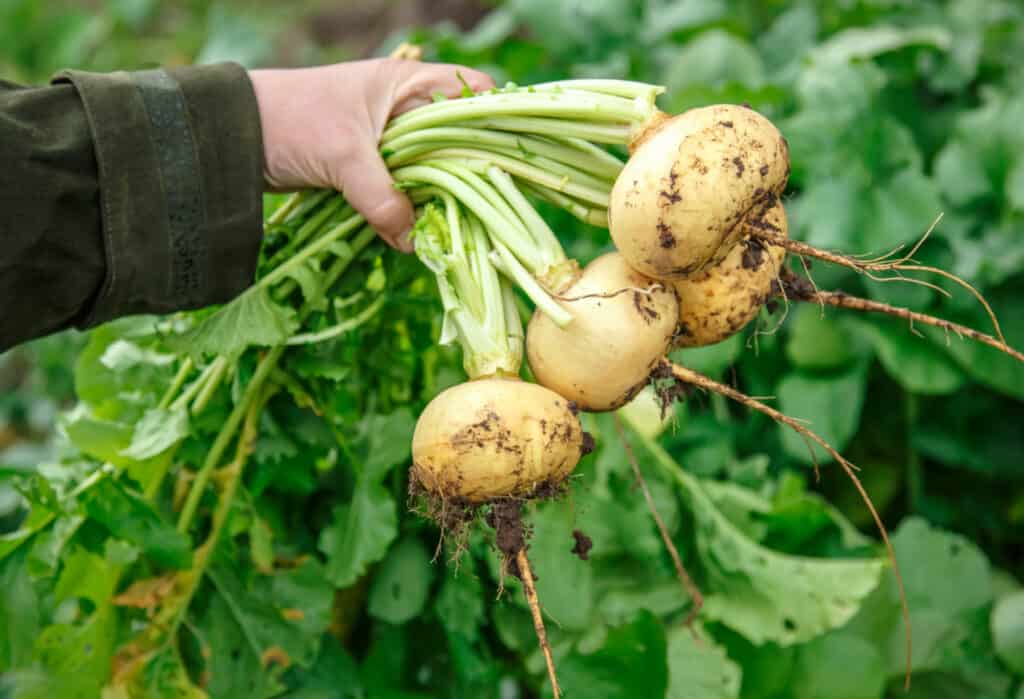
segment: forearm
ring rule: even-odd
[[[96,296],[105,278],[105,264],[95,156],[84,109],[74,87],[67,85],[27,89],[0,83],[0,149],[4,160],[0,178],[0,351],[23,340],[52,332],[77,321]]]
[[[69,326],[88,327],[119,316],[140,313],[161,313],[226,301],[251,282],[261,237],[262,147],[259,118],[252,90],[243,70],[235,65],[106,75],[63,73],[51,87],[29,89],[0,84],[0,145],[6,161],[0,176],[0,237],[5,243],[0,259],[0,349]]]

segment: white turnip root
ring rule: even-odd
[[[541,386],[509,378],[488,378],[468,382],[447,389],[429,403],[418,420],[412,442],[412,476],[430,495],[445,500],[477,504],[500,498],[527,498],[543,487],[557,486],[573,471],[583,451],[585,438],[574,408],[566,399]]]
[[[608,214],[610,232],[618,249],[634,269],[655,279],[684,279],[722,261],[742,236],[746,217],[772,203],[786,186],[789,173],[788,145],[772,122],[751,109],[732,105],[718,105],[690,110],[672,118],[659,114],[631,143],[631,156],[616,180],[611,195]]]
[[[680,317],[674,347],[700,347],[721,342],[739,331],[757,316],[764,304],[774,296],[773,284],[778,279],[786,254],[784,249],[762,243],[757,238],[747,235],[737,244],[722,261],[689,278],[673,282],[680,304]],[[787,231],[786,215],[782,203],[777,203],[754,222],[754,227],[767,228],[785,235]],[[745,223],[743,228],[749,228],[751,223]]]
[[[647,383],[652,369],[668,349],[678,321],[678,304],[674,290],[633,271],[619,253],[609,253],[591,262],[577,279],[560,291],[555,298],[572,316],[572,322],[561,328],[545,313],[535,312],[527,329],[527,355],[530,367],[538,382],[589,412],[611,411],[625,404]]]

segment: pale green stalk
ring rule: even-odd
[[[194,367],[192,358],[189,356],[184,358],[172,382],[163,395],[158,405],[158,409],[164,409],[168,408]]]
[[[617,124],[639,124],[650,116],[651,110],[640,101],[594,92],[558,90],[533,91],[521,89],[508,92],[488,93],[467,98],[443,101],[421,107],[392,120],[382,136],[383,141],[408,133],[435,126],[448,125],[473,118],[510,116],[551,117]]]
[[[287,261],[282,264],[257,282],[256,287],[265,288],[286,277],[293,270],[312,257],[325,250],[334,242],[346,236],[365,223],[365,219],[360,215],[354,214],[332,228],[307,246]]]
[[[396,181],[409,184],[423,184],[432,185],[447,190],[462,204],[482,220],[490,233],[503,243],[521,252],[528,261],[532,268],[540,268],[543,264],[532,244],[532,241],[519,224],[509,220],[472,187],[459,178],[446,171],[431,165],[413,165],[396,169],[392,174]]]
[[[211,365],[212,370],[205,383],[192,405],[191,410],[193,414],[201,413],[205,408],[223,381],[229,367],[227,358],[223,356],[218,356]]]
[[[441,341],[443,345],[458,341],[463,351],[463,365],[471,379],[497,374],[518,374],[523,351],[511,345],[506,329],[500,279],[487,259],[490,249],[483,227],[472,215],[461,215],[459,205],[449,200],[442,204],[455,209],[441,212],[437,202],[428,204],[421,215],[413,236],[417,254],[427,267],[435,273],[445,312]],[[448,227],[454,216],[461,235],[452,236]]]
[[[325,201],[336,193],[328,189],[326,190],[306,190],[296,193],[289,201],[294,197],[295,203],[285,210],[283,222],[287,224],[301,219],[321,205]],[[282,222],[275,220],[273,216],[270,222],[277,223]]]
[[[600,167],[600,174],[613,181],[617,178],[624,166],[624,162],[617,156],[587,140],[576,137],[551,137],[552,140],[580,150],[588,156],[586,161],[588,165],[595,168]]]
[[[553,266],[565,261],[566,257],[560,242],[548,225],[517,187],[512,178],[506,172],[492,165],[486,172],[490,180],[505,199],[513,208],[533,236],[536,242],[549,256],[548,265]]]
[[[270,225],[274,225],[283,222],[302,201],[311,195],[308,191],[294,192],[271,214],[266,223]]]
[[[203,388],[211,376],[217,368],[217,363],[215,359],[211,364],[207,365],[193,383],[189,385],[184,392],[173,401],[170,406],[172,410],[179,409],[188,405]]]
[[[364,309],[355,315],[340,322],[328,328],[313,333],[301,333],[291,337],[286,344],[290,346],[319,343],[338,337],[359,327],[376,315],[383,306],[385,298],[382,294]]]
[[[573,320],[573,316],[554,300],[529,271],[525,269],[507,247],[499,242],[494,242],[495,251],[490,258],[493,265],[501,271],[526,293],[538,308],[552,319],[560,327],[565,327]]]
[[[519,182],[518,184],[523,190],[568,212],[583,222],[593,225],[603,227],[608,227],[607,208],[595,208],[581,202],[554,190],[528,182]]]
[[[486,116],[457,123],[459,126],[529,134],[542,136],[567,138],[572,137],[582,138],[594,143],[621,145],[627,145],[636,127],[625,124],[609,124],[586,121],[577,121],[540,117],[518,116],[505,117],[493,116]]]
[[[585,184],[582,177],[574,179],[570,175],[556,174],[516,158],[494,153],[488,153],[469,148],[444,148],[431,152],[429,157],[432,162],[445,162],[460,163],[482,172],[491,165],[497,165],[510,174],[567,194],[593,204],[606,207],[610,197],[611,187],[610,183]]]
[[[612,155],[595,146],[579,139],[553,139],[537,137],[525,134],[515,134],[479,128],[455,127],[438,127],[404,135],[381,145],[386,152],[386,162],[389,167],[396,167],[425,152],[442,147],[471,147],[481,150],[494,150],[502,154],[518,154],[521,158],[530,159],[537,156],[566,165],[599,178],[614,180],[623,164]],[[581,147],[584,143],[591,148]]]

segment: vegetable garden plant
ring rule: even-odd
[[[224,307],[168,317],[123,319],[93,331],[74,368],[78,405],[63,418],[58,459],[15,481],[24,504],[15,526],[0,539],[1,662],[12,696],[322,696],[879,697],[906,691],[917,696],[1011,697],[1023,668],[1021,586],[971,542],[914,516],[903,520],[890,542],[883,521],[898,485],[877,460],[902,449],[885,425],[854,434],[862,413],[891,411],[890,395],[904,390],[902,420],[926,426],[905,470],[912,510],[927,513],[922,459],[988,462],[944,455],[942,407],[917,396],[948,395],[968,403],[983,385],[1019,399],[1024,368],[1010,262],[964,263],[1019,224],[1019,162],[998,163],[1016,132],[995,127],[1020,109],[1019,87],[997,53],[958,54],[944,37],[970,19],[949,8],[891,17],[883,6],[853,11],[800,4],[762,16],[753,2],[729,20],[722,5],[517,2],[496,11],[468,36],[441,28],[414,36],[438,57],[510,72],[522,85],[428,105],[392,121],[380,146],[397,182],[419,206],[414,258],[388,251],[340,195],[328,191],[269,197],[259,271],[252,287]],[[956,88],[982,102],[958,116],[950,138],[910,131],[903,84],[942,95]],[[970,24],[981,47],[1022,41],[1013,6]],[[972,207],[1002,219],[1000,233],[943,234],[941,197],[953,207],[951,226],[970,228]],[[514,32],[518,26],[562,26],[565,45],[536,44]],[[640,81],[657,67],[666,67],[662,113],[654,104],[663,88]],[[648,56],[630,45],[631,32],[643,32],[659,49]],[[737,36],[760,20],[768,27],[755,48]],[[875,519],[881,543],[858,530],[865,512]],[[768,67],[786,77],[791,93],[763,77]],[[706,75],[690,75],[717,55],[723,63]],[[1020,455],[1020,431],[1003,436],[991,429]],[[847,500],[851,490],[868,504],[860,511]],[[819,481],[840,507],[811,487]],[[583,21],[597,37],[572,30]]]

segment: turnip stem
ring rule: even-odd
[[[212,518],[211,530],[203,544],[198,548],[183,595],[176,598],[165,625],[157,624],[150,627],[156,633],[163,633],[169,638],[173,638],[184,617],[214,555],[221,533],[233,506],[233,499],[258,435],[259,420],[262,409],[272,392],[264,389],[263,382],[277,363],[282,347],[277,347],[264,357],[247,389],[243,402],[238,404],[232,414],[239,411],[244,419],[241,434],[237,443],[235,459],[222,469],[227,477],[223,480],[223,488]],[[195,489],[195,482],[190,494],[201,491]],[[182,530],[179,519],[179,531],[187,531],[187,526]],[[261,377],[257,383],[257,376]]]
[[[440,342],[446,345],[458,340],[463,350],[463,366],[471,379],[499,373],[513,375],[518,374],[522,358],[521,331],[509,335],[501,280],[487,258],[491,249],[481,222],[471,214],[463,216],[459,205],[450,195],[440,194],[440,203],[430,203],[423,209],[413,235],[417,256],[435,275],[445,313]],[[446,209],[443,213],[439,210],[441,205]]]
[[[304,191],[296,192],[290,195],[267,219],[266,224],[273,225],[283,222],[300,203],[306,198],[310,196],[309,189]]]
[[[547,636],[535,584],[534,576],[524,547],[516,553],[516,562],[524,588],[525,595],[530,609],[537,638],[545,660],[554,698],[559,699],[561,692],[557,677],[551,649]]]
[[[367,322],[379,312],[385,301],[385,296],[380,296],[360,312],[330,327],[320,331],[308,333],[301,333],[291,337],[286,344],[290,346],[323,342],[338,337],[359,327]]]
[[[281,208],[285,210],[279,220],[275,213],[268,222],[272,224],[281,223],[292,223],[302,219],[329,198],[337,194],[333,190],[327,189],[319,190],[303,190],[292,195]]]
[[[524,134],[515,134],[480,128],[456,127],[438,127],[408,134],[381,146],[386,153],[386,162],[389,167],[396,167],[423,153],[445,147],[467,147],[504,154],[516,154],[525,159],[531,159],[536,156],[571,167],[600,179],[613,181],[622,167],[622,163],[612,155],[584,141],[572,142],[568,139],[547,139]]]
[[[665,523],[659,513],[647,483],[639,467],[638,461],[617,411],[613,417],[614,424],[619,437],[622,442],[633,471],[635,479],[640,486],[646,503],[654,519],[664,544],[671,558],[684,593],[692,599],[692,605],[684,624],[692,629],[692,625],[704,603],[704,597],[683,564],[681,558]]]
[[[609,202],[611,187],[603,183],[584,183],[581,177],[576,177],[574,182],[573,176],[553,173],[519,159],[469,148],[444,148],[431,152],[429,157],[436,162],[460,163],[472,167],[476,162],[476,168],[483,171],[492,165],[496,165],[509,174],[569,195],[598,206],[607,207]]]
[[[526,177],[525,173],[530,173],[530,179],[551,182],[571,182],[576,186],[594,192],[605,192],[608,197],[614,184],[614,178],[593,174],[574,164],[552,159],[542,155],[527,153],[517,149],[482,146],[476,143],[448,142],[407,148],[392,155],[385,163],[391,168],[424,161],[443,162],[447,160],[458,162],[466,160],[481,162],[473,167],[475,171],[484,171],[492,164],[499,164],[506,170],[521,177]]]
[[[162,397],[157,407],[160,409],[166,409],[170,406],[173,399],[181,388],[194,367],[191,356],[186,356],[183,360],[174,378]]]
[[[353,214],[308,245],[285,262],[257,282],[256,286],[266,288],[284,278],[293,270],[315,255],[325,250],[334,242],[343,238],[365,223],[365,219],[361,215]]]
[[[537,246],[543,250],[548,260],[548,266],[561,263],[567,259],[560,242],[546,222],[538,213],[517,187],[513,180],[507,173],[495,166],[487,168],[487,176],[499,192],[512,207],[532,235]]]
[[[492,235],[503,243],[523,254],[525,264],[532,269],[539,269],[543,267],[543,262],[520,224],[509,220],[471,186],[456,176],[432,164],[403,166],[392,173],[396,181],[409,184],[421,183],[435,186],[446,190],[483,221]]]
[[[596,143],[619,145],[628,145],[634,127],[622,124],[607,124],[589,121],[579,121],[541,117],[517,116],[509,117],[485,117],[457,123],[462,126],[553,137],[577,137]]]
[[[536,91],[557,90],[586,91],[632,99],[641,99],[653,104],[654,99],[665,91],[665,87],[637,81],[595,78],[596,79],[574,79],[535,84],[529,88]]]
[[[607,208],[594,208],[566,195],[546,187],[527,182],[520,182],[519,186],[526,192],[563,209],[583,222],[597,226],[608,227]]]
[[[632,124],[644,121],[651,111],[638,101],[599,93],[564,89],[560,91],[550,90],[531,92],[528,87],[514,90],[483,94],[466,98],[439,102],[416,109],[392,120],[382,136],[383,142],[408,133],[431,127],[451,124],[480,117],[510,116],[551,117],[589,121]]]
[[[495,253],[490,256],[493,264],[516,284],[535,304],[538,308],[547,315],[560,327],[564,327],[572,321],[573,317],[571,313],[558,304],[530,273],[519,263],[515,256],[503,244],[495,242]]]
[[[193,481],[187,498],[178,519],[177,528],[179,532],[187,532],[198,507],[199,502],[212,473],[235,434],[237,429],[283,352],[285,346],[278,346],[271,349],[261,361],[240,400],[235,406],[224,423]]]
[[[188,405],[193,399],[203,388],[213,372],[218,368],[216,359],[205,367],[198,377],[188,387],[181,395],[171,403],[171,410],[176,409]]]
[[[228,367],[228,360],[223,356],[218,356],[212,364],[212,370],[201,390],[197,396],[190,411],[194,414],[199,414],[204,410],[215,392],[220,386]]]
[[[276,255],[286,259],[291,256],[289,253],[299,248],[310,236],[323,229],[323,224],[339,211],[348,205],[342,196],[336,196],[325,203],[323,207],[319,210],[304,223],[300,227],[285,249]]]
[[[492,184],[483,177],[485,170],[479,172],[462,162],[455,162],[448,160],[431,161],[433,166],[459,178],[485,199],[503,218],[507,225],[515,226],[516,232],[516,240],[528,241],[529,247],[521,251],[513,247],[514,252],[522,253],[521,258],[525,265],[527,261],[536,258],[535,266],[531,266],[531,271],[536,274],[550,263],[547,258],[549,251],[538,247],[531,232],[517,212]],[[488,230],[489,237],[495,237],[498,231],[491,229],[495,222],[480,218]]]

